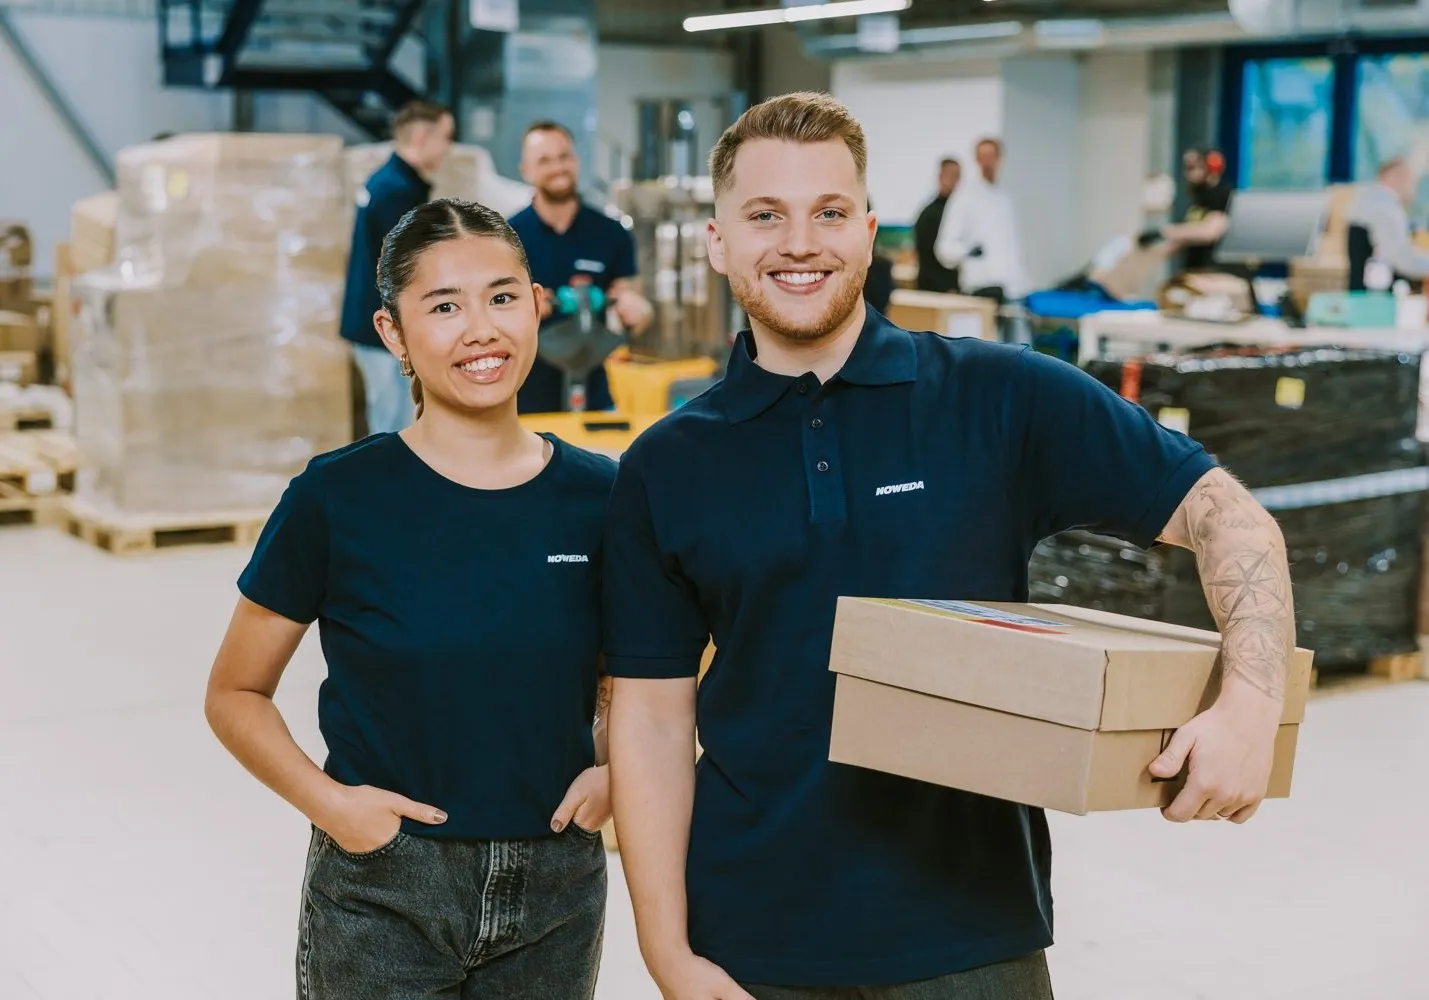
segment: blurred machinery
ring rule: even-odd
[[[706,225],[715,210],[711,178],[696,170],[696,117],[690,101],[651,100],[638,103],[640,142],[630,178],[617,180],[611,184],[611,201],[636,239],[639,273],[654,309],[654,320],[646,331],[630,337],[630,351],[635,361],[671,361],[708,357],[722,370],[735,331],[743,324],[724,277],[713,271],[708,261]]]

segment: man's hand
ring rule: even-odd
[[[586,769],[574,780],[552,818],[551,827],[556,832],[562,832],[571,821],[587,832],[598,832],[611,816],[609,773],[608,765]]]
[[[718,966],[690,952],[686,952],[673,959],[650,963],[650,969],[665,1000],[756,1000]]]
[[[1177,775],[1189,759],[1189,772],[1184,788],[1162,814],[1171,822],[1224,819],[1243,824],[1254,815],[1266,793],[1272,769],[1275,742],[1282,704],[1235,676],[1227,678],[1222,694],[1211,708],[1177,730],[1168,748],[1148,767],[1152,775],[1166,780]]]
[[[617,318],[625,329],[637,333],[643,331],[653,317],[653,306],[644,296],[633,290],[623,290],[614,298],[613,305]]]
[[[403,817],[430,825],[439,825],[446,822],[447,814],[434,806],[417,803],[398,794],[370,786],[344,786],[338,793],[332,809],[317,819],[316,825],[330,836],[340,849],[351,854],[369,853],[387,845],[398,835]]]

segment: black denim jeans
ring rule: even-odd
[[[747,984],[744,988],[758,1000],[1054,1000],[1044,952],[1038,952],[1025,957],[930,980],[890,986],[828,989],[774,987]]]
[[[392,842],[368,854],[344,853],[326,833],[314,830],[307,860],[297,956],[297,998],[305,1000],[592,1000],[602,946],[606,897],[606,861],[601,837],[570,824],[564,833],[532,841],[441,840],[399,833]]]

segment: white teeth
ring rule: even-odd
[[[784,283],[799,285],[807,285],[812,284],[825,277],[825,272],[779,272],[774,275],[776,279]]]
[[[506,360],[504,357],[487,357],[474,360],[463,364],[459,366],[462,370],[472,372],[478,372],[491,370],[499,368],[503,366]]]

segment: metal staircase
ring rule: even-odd
[[[215,89],[308,91],[320,96],[375,138],[388,138],[391,113],[419,94],[391,68],[393,54],[427,0],[160,0],[158,12],[165,85]]]

